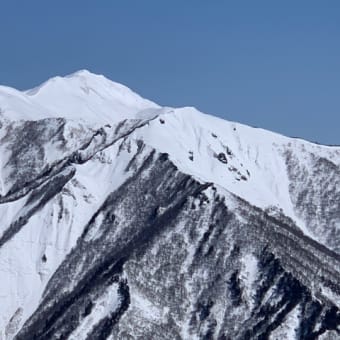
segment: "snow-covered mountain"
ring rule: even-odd
[[[24,92],[0,86],[0,294],[0,339],[304,339],[339,339],[340,333],[340,147],[324,146],[227,121],[204,114],[191,107],[179,108],[162,107],[141,97],[126,87],[84,70],[63,78],[56,77],[33,89]]]

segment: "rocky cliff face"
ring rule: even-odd
[[[81,72],[68,78],[56,80],[27,93],[18,93],[4,89],[1,98],[1,123],[0,272],[0,339],[316,339],[338,339],[340,335],[340,245],[339,241],[340,209],[340,148],[321,146],[206,116],[192,109],[162,108],[87,72]],[[63,94],[79,99],[78,86],[80,82],[87,109],[87,121],[75,116],[78,103],[68,98],[71,118],[65,112],[53,113],[56,83],[63,83]],[[97,119],[95,114],[103,103],[93,98],[94,88],[103,101],[111,92],[112,118],[107,110]],[[123,118],[119,116],[123,99],[127,102]],[[24,101],[28,106],[20,117]],[[39,119],[33,119],[36,111]]]

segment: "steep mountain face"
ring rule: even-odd
[[[0,272],[0,339],[328,339],[340,339],[340,147],[323,146],[226,121],[201,113],[192,108],[163,108],[138,96],[126,87],[84,70],[64,78],[57,77],[32,90],[23,92],[0,86]]]

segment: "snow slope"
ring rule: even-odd
[[[307,234],[314,237],[312,230],[306,226],[302,215],[292,201],[291,185],[287,168],[286,152],[292,152],[299,161],[303,168],[311,168],[311,154],[326,159],[338,168],[340,164],[340,148],[318,145],[299,139],[290,138],[264,130],[247,126],[204,114],[192,107],[180,108],[162,108],[150,101],[142,98],[126,87],[108,80],[104,76],[93,74],[86,70],[82,70],[68,76],[52,78],[36,88],[23,92],[4,87],[0,88],[0,107],[2,116],[11,120],[26,119],[35,120],[50,117],[62,117],[68,120],[81,121],[91,127],[117,123],[126,119],[150,118],[150,123],[135,131],[131,138],[139,139],[159,151],[168,153],[171,159],[183,172],[191,174],[203,181],[211,182],[238,195],[252,204],[263,209],[269,209],[277,213],[282,212],[293,220]],[[338,228],[340,224],[340,218],[333,224]],[[159,119],[152,119],[157,115]]]
[[[94,242],[102,237],[100,229],[107,216],[96,214],[107,198],[131,178],[153,151],[168,154],[170,160],[182,173],[190,175],[201,183],[213,183],[219,195],[224,196],[230,209],[238,205],[228,198],[232,194],[269,215],[294,226],[307,235],[335,251],[340,253],[340,147],[324,146],[231,122],[202,113],[191,107],[180,108],[162,107],[141,97],[126,87],[84,70],[65,77],[56,77],[33,89],[23,92],[4,86],[0,88],[0,271],[5,279],[0,282],[0,338],[10,339],[38,307],[47,284],[74,247],[94,216],[93,227],[85,238],[86,242]],[[116,308],[121,303],[115,282],[110,290],[98,299],[97,316],[90,315],[72,335],[74,338],[85,337],[89,327],[93,325],[108,312],[107,308]],[[248,253],[240,261],[240,282],[251,307],[254,303],[251,297],[258,269],[257,259]],[[147,309],[153,304],[141,295],[131,303],[138,310]],[[296,308],[287,322],[277,333],[293,328],[300,311]],[[62,188],[50,199],[39,198],[39,190],[48,192]],[[125,216],[117,211],[114,220],[124,222]],[[196,253],[196,248],[191,247],[188,263]],[[204,238],[208,230],[202,230],[197,233]],[[246,217],[237,216],[244,223],[250,223]],[[165,207],[159,207],[156,214],[161,214]],[[79,269],[86,268],[87,263],[81,263]],[[216,195],[206,192],[209,199]],[[167,313],[163,309],[159,318]],[[15,233],[7,237],[13,228]]]
[[[93,124],[100,124],[111,123],[130,118],[135,118],[138,113],[146,109],[154,108],[158,108],[158,105],[148,100],[142,98],[131,90],[123,85],[111,81],[101,75],[95,75],[86,70],[81,70],[65,77],[54,77],[37,87],[23,92],[4,86],[0,86],[0,102],[1,112],[4,117],[11,120],[26,119],[34,120],[53,117],[61,117],[73,120],[81,120]]]

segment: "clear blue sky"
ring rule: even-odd
[[[327,144],[340,144],[340,1],[314,0],[257,1],[149,0],[100,1],[60,0],[56,1],[36,0],[29,1],[3,0],[0,4],[0,83],[23,89],[30,88],[55,75],[63,75],[85,68],[127,85],[142,95],[163,105],[176,106],[194,106],[205,112],[248,124],[273,130],[291,136],[297,136]]]

